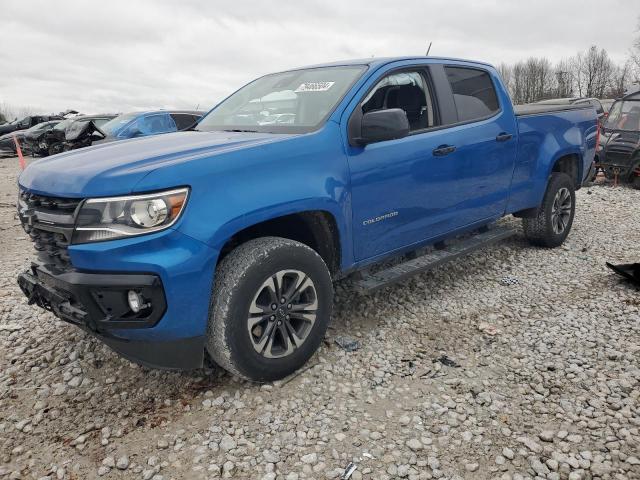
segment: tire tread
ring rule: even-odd
[[[559,246],[557,237],[550,228],[549,222],[547,216],[547,211],[554,199],[556,191],[562,187],[568,187],[572,195],[573,206],[575,211],[575,196],[573,182],[567,174],[560,172],[554,172],[549,179],[543,200],[535,217],[522,219],[523,228],[525,236],[532,245],[548,248],[554,248]],[[573,220],[573,214],[564,236],[559,244],[563,243],[571,228]]]
[[[305,250],[310,254],[315,256],[326,266],[319,254],[305,244],[280,237],[263,237],[251,240],[239,246],[226,256],[220,263],[216,271],[209,309],[209,318],[207,330],[207,350],[212,359],[221,367],[234,375],[247,380],[254,380],[242,372],[234,362],[227,342],[227,322],[232,320],[229,313],[231,306],[233,292],[241,282],[245,281],[250,267],[265,260],[276,250],[293,247]]]

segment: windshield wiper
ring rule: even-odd
[[[243,129],[224,129],[221,131],[230,132],[243,132],[258,133],[258,131],[257,130]]]

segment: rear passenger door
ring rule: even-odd
[[[451,155],[442,158],[442,162],[454,162],[457,167],[458,177],[454,183],[459,199],[456,214],[452,219],[452,228],[458,228],[500,216],[504,213],[508,199],[517,149],[517,127],[511,104],[505,92],[497,90],[498,80],[488,70],[474,67],[454,65],[442,65],[443,69],[451,95],[440,95],[441,102],[450,102],[454,105],[443,106],[455,109],[456,120],[453,124],[446,126],[447,142],[456,149]],[[447,87],[439,84],[439,88]]]

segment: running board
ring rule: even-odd
[[[464,239],[455,241],[439,249],[435,249],[423,255],[374,273],[363,273],[361,277],[354,282],[355,289],[362,293],[370,293],[391,284],[405,279],[413,275],[424,272],[482,248],[512,236],[516,233],[515,229],[507,227],[482,228],[479,233]]]

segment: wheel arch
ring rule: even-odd
[[[550,168],[547,177],[549,178],[553,172],[566,173],[574,182],[574,186],[575,190],[579,190],[582,184],[583,174],[584,174],[583,169],[582,155],[576,151],[565,151],[559,153],[550,164]]]
[[[218,259],[218,263],[234,249],[252,239],[270,236],[275,236],[297,241],[310,247],[322,257],[333,277],[341,270],[343,257],[342,240],[343,236],[340,230],[340,226],[336,217],[331,211],[324,209],[313,209],[275,215],[263,220],[246,224],[226,236],[225,240],[221,242]]]

